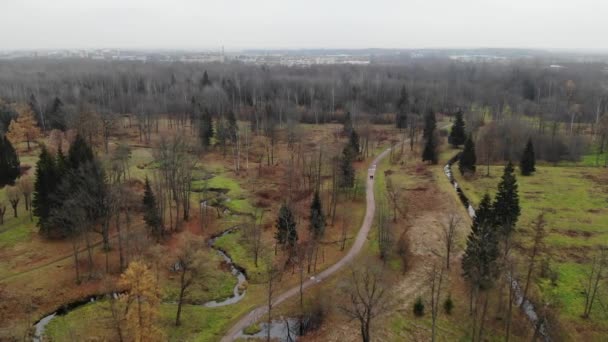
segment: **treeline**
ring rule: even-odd
[[[491,116],[501,115],[508,106],[513,112],[541,118],[546,121],[595,123],[608,105],[608,94],[605,90],[601,64],[568,63],[559,68],[550,68],[550,61],[540,60],[529,61],[521,60],[503,64],[495,63],[471,64],[431,59],[421,59],[402,66],[390,65],[351,66],[336,65],[301,68],[256,66],[240,64],[207,64],[108,62],[85,60],[54,61],[48,60],[0,61],[0,97],[11,103],[28,103],[35,112],[42,129],[65,129],[84,108],[104,114],[111,113],[141,115],[171,114],[176,116],[192,114],[192,98],[196,99],[214,115],[233,111],[242,121],[270,106],[279,113],[280,123],[289,116],[303,122],[318,123],[342,120],[347,111],[355,116],[369,115],[374,122],[394,122],[390,114],[402,112],[424,114],[431,108],[437,112],[454,113],[459,108],[467,110],[474,104],[489,110]],[[0,125],[6,128],[14,111],[0,105]]]

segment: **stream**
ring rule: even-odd
[[[223,251],[214,245],[216,240],[220,237],[231,234],[241,227],[237,225],[230,228],[212,237],[209,241],[209,246],[217,252],[230,267],[232,273],[237,279],[237,283],[233,290],[233,296],[218,301],[214,300],[201,304],[206,307],[217,307],[234,304],[240,301],[245,295],[246,290],[241,290],[243,285],[246,281],[246,276],[244,271],[234,264],[233,260]],[[56,311],[42,318],[34,324],[35,331],[33,338],[33,342],[41,342],[47,325],[56,317],[65,315],[75,309],[103,298],[106,295],[94,295],[82,300],[63,305]],[[111,294],[115,296],[116,294]]]
[[[535,310],[533,303],[523,297],[523,292],[519,283],[509,272],[507,275],[511,287],[515,296],[515,304],[521,307],[523,311],[535,328],[538,327],[538,332],[545,342],[551,341],[546,324],[546,321],[542,321],[538,326],[539,317]],[[452,185],[458,196],[471,218],[475,218],[475,211],[468,198],[458,184],[453,175],[451,167],[460,158],[460,153],[458,153],[448,161],[444,168],[444,172],[449,181]]]

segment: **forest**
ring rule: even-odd
[[[375,341],[433,340],[514,341],[602,341],[608,333],[608,250],[608,75],[605,63],[560,59],[559,66],[550,56],[482,62],[465,62],[433,57],[364,65],[312,65],[308,67],[222,63],[99,61],[81,58],[0,60],[0,340],[69,341],[230,341],[234,340]]]

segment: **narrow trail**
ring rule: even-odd
[[[323,271],[305,281],[302,286],[304,290],[319,283],[332,275],[350,263],[362,249],[367,239],[368,234],[371,229],[373,222],[375,210],[374,183],[374,177],[377,164],[392,150],[389,147],[375,158],[368,169],[368,173],[366,176],[366,213],[362,224],[356,237],[355,241],[346,255],[336,263]],[[235,340],[243,329],[260,319],[268,312],[268,308],[265,304],[254,309],[234,324],[221,340],[223,342],[229,342]],[[300,286],[296,285],[275,297],[272,303],[273,307],[298,294],[300,290]]]

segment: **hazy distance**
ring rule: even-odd
[[[218,49],[221,45],[229,49],[260,48],[401,48],[478,47],[552,48],[598,50],[608,50],[608,42],[604,36],[608,29],[608,1],[602,0],[456,0],[309,0],[305,1],[283,0],[177,0],[170,1],[152,0],[0,0],[0,9],[3,14],[0,24],[0,50],[59,48],[125,48]]]

